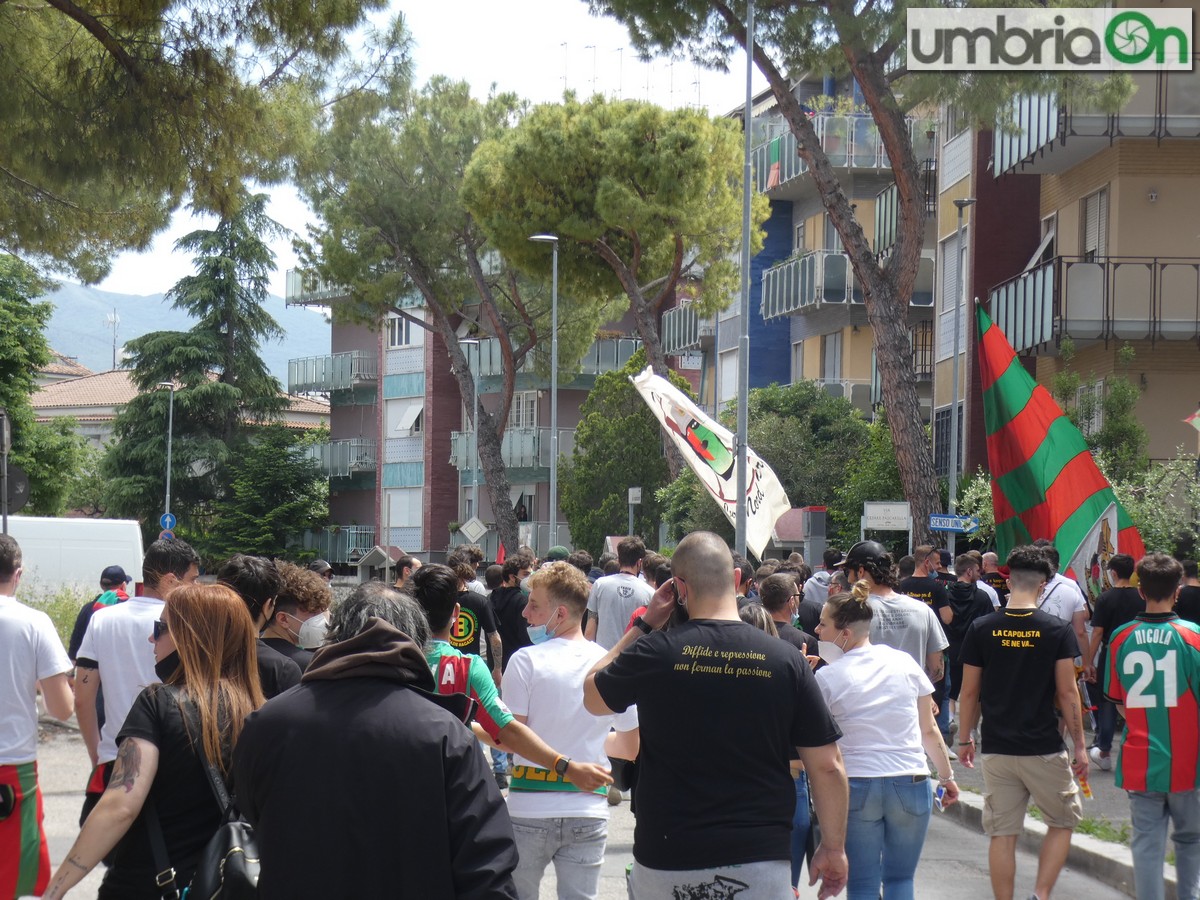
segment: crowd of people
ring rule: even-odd
[[[1158,900],[1169,825],[1173,824],[1179,897],[1200,897],[1200,737],[1200,587],[1195,566],[1159,553],[1105,561],[1113,587],[1092,601],[1060,569],[1049,540],[996,554],[950,554],[928,545],[897,561],[874,540],[825,552],[815,573],[798,554],[755,567],[712,533],[684,537],[668,559],[629,536],[601,558],[555,546],[540,561],[526,548],[486,568],[479,547],[456,548],[442,565],[402,556],[394,585],[368,581],[334,604],[331,568],[235,555],[202,581],[198,555],[182,540],[156,541],[146,549],[140,594],[119,565],[101,572],[99,596],[82,607],[67,649],[46,614],[17,601],[21,548],[5,534],[0,546],[0,897],[61,897],[102,864],[101,900],[162,900],[184,892],[231,801],[255,830],[261,861],[259,897],[538,898],[543,875],[553,864],[560,899],[597,897],[611,807],[630,799],[635,820],[630,898],[776,900],[796,896],[805,871],[821,898],[905,900],[914,896],[914,878],[933,811],[959,800],[954,764],[983,767],[990,878],[998,900],[1014,897],[1016,846],[1031,798],[1047,826],[1033,896],[1047,900],[1066,860],[1091,765],[1111,770],[1129,795],[1137,897]],[[36,761],[38,692],[50,717],[76,717],[92,765],[76,841],[53,873],[42,828]],[[1095,745],[1087,748],[1083,721],[1093,705],[1081,684],[1096,694]],[[1114,750],[1118,714],[1126,721],[1119,752]]]

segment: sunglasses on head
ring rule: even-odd
[[[164,634],[169,633],[169,626],[165,621],[157,620],[153,624],[153,630],[152,635],[155,642],[159,641]]]

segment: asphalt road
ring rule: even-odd
[[[917,876],[916,895],[921,900],[984,900],[992,896],[987,871],[987,838],[940,816],[935,812]],[[45,739],[39,749],[39,770],[44,797],[45,821],[53,862],[56,866],[68,851],[77,834],[78,815],[88,771],[87,753],[77,731],[51,726],[44,729]],[[624,878],[625,867],[632,859],[633,819],[626,802],[612,811],[607,857],[604,864],[600,896],[604,900],[627,900]],[[1065,870],[1059,881],[1055,897],[1106,900],[1127,896],[1089,878],[1082,872]],[[1017,898],[1028,897],[1032,892],[1037,859],[1031,854],[1020,851],[1018,859]],[[80,900],[94,900],[102,874],[94,872],[69,895]],[[1093,785],[1097,792],[1113,792],[1110,773],[1095,776]],[[556,897],[552,870],[542,884],[541,897],[551,900]],[[816,889],[802,888],[801,898],[816,898]]]

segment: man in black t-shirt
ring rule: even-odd
[[[1054,570],[1037,547],[1017,547],[1007,559],[1011,592],[1007,608],[977,619],[968,631],[962,647],[963,682],[960,694],[960,739],[971,734],[982,708],[982,760],[985,788],[983,827],[992,840],[989,855],[992,888],[997,897],[1013,896],[1016,842],[1023,832],[1027,803],[1032,796],[1048,828],[1039,859],[1035,896],[1048,898],[1068,855],[1072,831],[1082,816],[1082,806],[1072,772],[1085,782],[1089,771],[1073,660],[1079,651],[1072,625],[1037,608],[1037,598]],[[958,756],[967,767],[974,767],[976,751],[974,739],[959,740]],[[1073,743],[1073,761],[1065,751],[1055,711],[1057,701]]]
[[[638,706],[642,744],[634,802],[637,809],[630,891],[635,896],[679,896],[738,882],[757,896],[790,896],[790,831],[796,796],[787,761],[794,748],[805,763],[822,828],[822,842],[809,866],[813,881],[823,879],[822,896],[832,896],[844,887],[848,869],[844,849],[848,788],[836,741],[840,736],[806,661],[795,649],[738,619],[732,555],[718,535],[697,531],[680,542],[672,558],[673,578],[657,590],[649,606],[585,679],[584,704],[598,716]],[[688,609],[689,621],[661,632],[676,602]]]
[[[916,563],[913,576],[903,579],[897,588],[897,592],[924,602],[933,609],[943,624],[949,623],[951,616],[946,586],[936,575],[941,552],[929,545],[923,545],[916,548],[913,555]]]
[[[519,649],[532,645],[527,632],[528,624],[523,615],[527,600],[527,596],[520,586],[521,582],[530,575],[531,568],[528,560],[519,556],[514,556],[503,563],[500,586],[492,591],[489,599],[501,639],[503,651],[502,669],[506,669],[509,660]]]
[[[475,567],[463,557],[451,557],[447,564],[454,572],[459,581],[459,594],[457,600],[460,606],[459,618],[451,627],[450,644],[462,653],[483,656],[486,648],[486,659],[497,687],[501,684],[503,659],[503,645],[492,606],[487,596],[469,590],[467,586],[476,576]]]
[[[802,595],[801,589],[791,574],[775,574],[765,579],[760,586],[760,601],[775,624],[778,636],[802,652],[816,655],[817,638],[803,631],[799,626],[798,613]]]
[[[1178,616],[1200,625],[1200,578],[1198,578],[1198,565],[1196,560],[1183,560],[1184,581],[1176,602],[1175,611]]]
[[[992,588],[996,592],[1001,609],[1007,605],[1008,592],[1007,578],[999,569],[999,559],[996,553],[992,552],[982,553],[982,562],[983,570],[981,580]]]
[[[1145,611],[1146,605],[1138,589],[1130,585],[1136,562],[1130,555],[1117,553],[1108,560],[1107,567],[1113,587],[1097,598],[1091,619],[1092,633],[1086,663],[1095,665],[1097,673],[1104,673],[1109,642],[1117,629]],[[1096,716],[1096,742],[1089,754],[1092,761],[1102,770],[1110,770],[1114,764],[1110,756],[1114,736],[1117,712],[1116,705],[1099,691]]]
[[[226,561],[217,574],[218,581],[234,590],[247,606],[258,632],[262,631],[273,616],[275,601],[282,587],[282,579],[272,560],[238,554]],[[270,699],[300,683],[302,672],[298,664],[272,648],[259,638],[257,642],[257,660],[261,688],[266,699]]]

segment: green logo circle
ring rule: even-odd
[[[1155,52],[1159,43],[1158,30],[1152,20],[1147,15],[1131,9],[1114,16],[1105,31],[1105,45],[1112,56],[1121,63],[1134,64],[1143,62]]]

